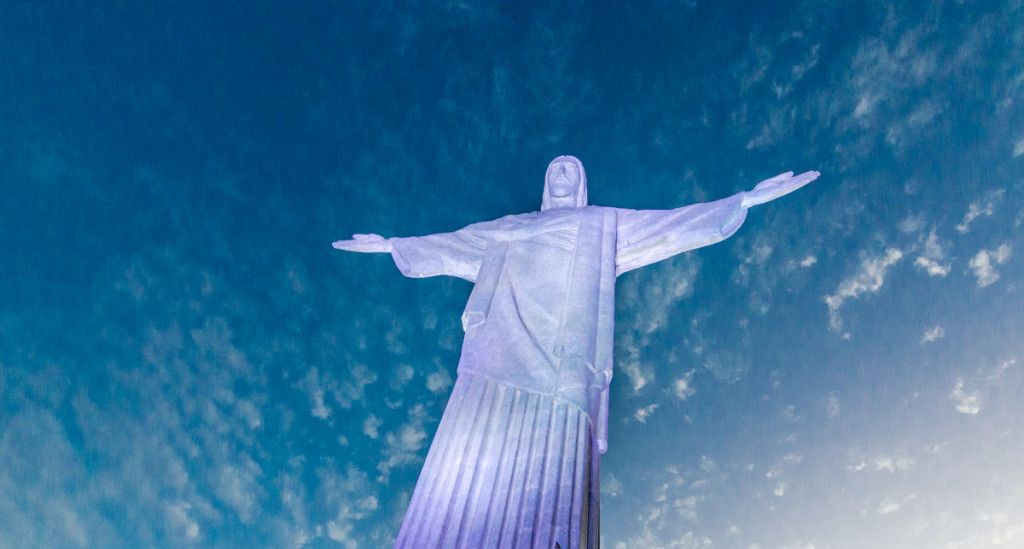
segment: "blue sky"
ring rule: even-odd
[[[699,548],[1012,547],[1024,543],[1024,420],[1018,407],[1024,387],[1024,231],[1024,7],[1021,2],[651,2],[576,2],[547,7],[477,3],[263,3],[241,7],[194,3],[10,2],[0,23],[0,432],[0,547],[381,547],[392,542],[454,379],[461,339],[460,314],[471,287],[460,279],[405,280],[387,257],[337,253],[329,242],[363,231],[399,237],[449,231],[470,223],[538,209],[546,164],[560,153],[577,155],[587,167],[591,203],[630,208],[668,208],[727,196],[783,171],[818,169],[823,177],[795,194],[754,209],[738,233],[725,242],[627,274],[619,279],[609,445],[602,464],[602,536],[606,548]]]

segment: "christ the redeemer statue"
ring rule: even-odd
[[[335,248],[349,251],[390,253],[403,275],[411,277],[456,276],[476,283],[462,317],[465,333],[457,379],[418,480],[394,547],[406,549],[457,548],[597,548],[599,543],[599,460],[607,448],[608,398],[612,369],[615,278],[620,274],[731,236],[744,221],[748,208],[780,197],[814,180],[820,173],[782,174],[729,198],[670,210],[633,210],[587,205],[586,175],[578,158],[561,155],[547,168],[541,210],[470,225],[454,232],[417,237],[386,239],[372,233],[333,243]]]

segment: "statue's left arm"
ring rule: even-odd
[[[616,259],[616,275],[647,265],[686,251],[716,243],[732,235],[743,224],[748,208],[773,200],[808,184],[819,176],[819,172],[811,171],[796,176],[788,172],[759,183],[754,189],[714,202],[697,204],[670,210],[619,210],[617,218]]]

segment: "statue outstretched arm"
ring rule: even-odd
[[[336,249],[348,251],[367,253],[392,253],[392,248],[391,239],[387,239],[375,234],[355,234],[351,240],[341,240],[333,242],[332,246]]]
[[[686,251],[720,242],[735,233],[744,221],[749,208],[772,200],[794,191],[816,179],[820,174],[814,170],[795,176],[790,171],[758,183],[751,191],[743,192],[718,201],[687,206],[671,210],[618,210],[617,215],[616,268],[617,275],[661,260]]]
[[[810,171],[794,176],[794,172],[790,171],[761,182],[753,189],[744,193],[743,207],[747,208],[765,203],[790,193],[817,179],[821,173],[816,171]]]
[[[332,244],[334,248],[341,250],[366,253],[390,253],[396,265],[403,275],[416,278],[445,275],[458,277],[474,281],[481,265],[486,241],[464,229],[459,231],[416,237],[397,237],[387,238],[374,234],[355,234],[352,239],[336,241]]]

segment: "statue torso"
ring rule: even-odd
[[[537,222],[547,225],[557,214],[559,218],[548,230],[496,245],[488,254],[502,254],[499,273],[481,273],[481,278],[497,276],[487,316],[483,322],[467,328],[459,371],[472,371],[512,385],[542,392],[554,392],[556,388],[558,360],[554,353],[555,340],[562,317],[578,231],[574,219],[579,216],[574,210],[543,212],[534,216]]]

